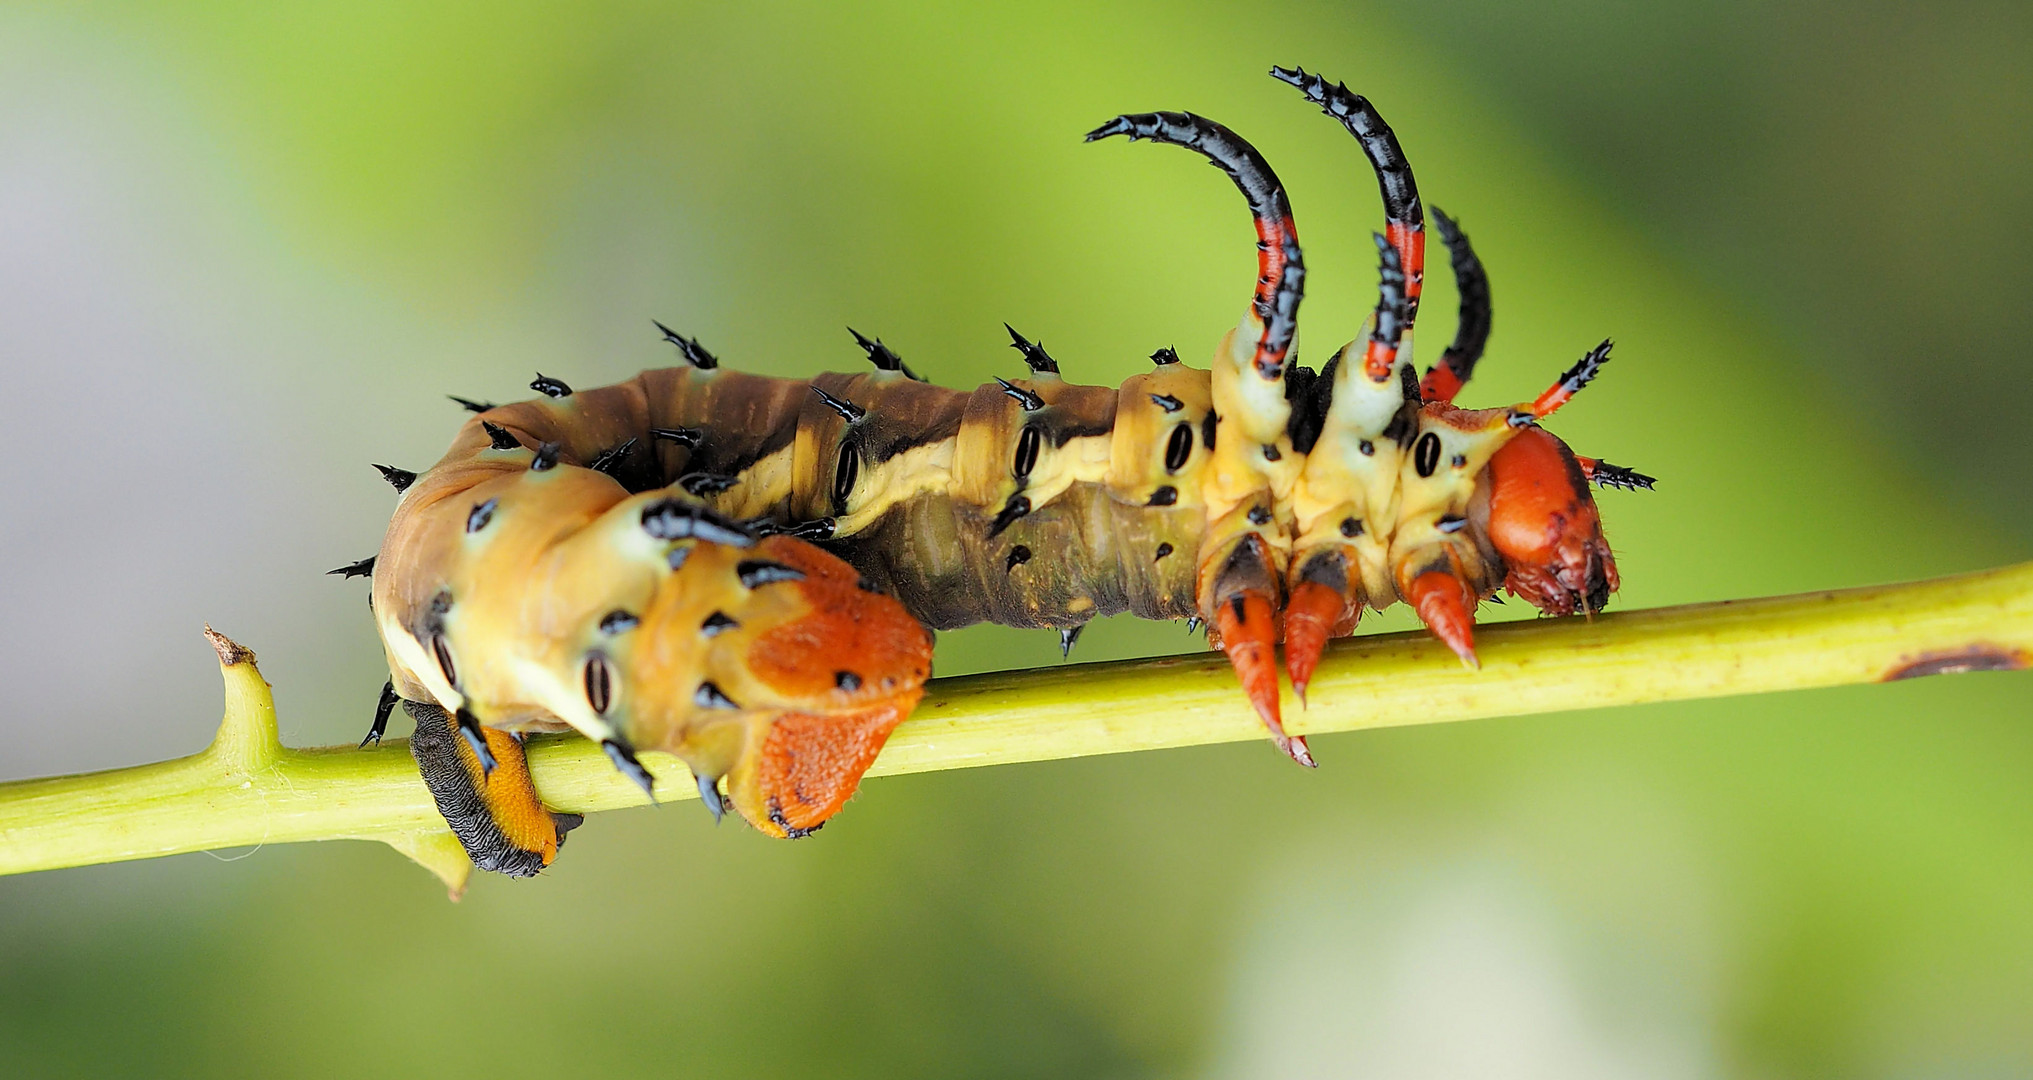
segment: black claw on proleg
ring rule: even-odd
[[[373,721],[369,731],[358,746],[363,749],[370,745],[379,745],[385,733],[391,712],[400,699],[390,680],[385,683],[381,691]]]
[[[725,809],[723,799],[718,787],[717,779],[702,774],[695,777],[702,803],[711,815],[716,826],[720,823]]]
[[[606,755],[619,772],[635,783],[655,802],[653,778],[639,760],[635,752],[627,742],[617,736],[603,740],[601,746]]]
[[[490,775],[498,763],[486,743],[480,722],[468,709],[462,708],[456,714],[457,725],[461,735],[478,760],[483,776]]]

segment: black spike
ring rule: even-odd
[[[616,609],[603,616],[598,625],[601,632],[610,636],[628,631],[639,625],[641,618],[624,609]]]
[[[498,499],[489,499],[479,504],[475,505],[469,513],[466,529],[467,533],[475,533],[486,527],[490,522],[498,503]]]
[[[987,535],[991,539],[999,535],[1018,520],[1030,513],[1032,508],[1028,497],[1021,495],[1012,495],[990,525]]]
[[[1587,353],[1564,373],[1558,383],[1570,397],[1591,382],[1599,373],[1610,357],[1613,341],[1608,339]],[[1533,425],[1539,418],[1538,414],[1519,408],[1513,408],[1506,420],[1512,427],[1523,427]]]
[[[637,438],[631,437],[622,443],[597,455],[589,464],[587,468],[612,476],[617,475],[627,456],[637,442]]]
[[[1058,364],[1046,351],[1041,342],[1033,343],[1005,323],[1005,327],[1011,338],[1011,347],[1018,350],[1027,366],[1034,373],[1058,374],[1060,370]]]
[[[1186,631],[1189,635],[1199,630],[1203,622],[1202,618],[1196,615],[1189,617],[1186,621]]]
[[[1394,350],[1400,346],[1408,322],[1407,281],[1400,253],[1382,234],[1372,233],[1373,240],[1379,250],[1379,292],[1370,339]]]
[[[462,707],[456,714],[456,722],[461,735],[478,760],[484,777],[490,775],[497,766],[497,762],[491,750],[486,743],[480,722],[470,710]]]
[[[1160,366],[1180,363],[1180,358],[1174,347],[1167,346],[1156,350],[1150,357],[1153,363]]]
[[[1027,545],[1018,544],[1013,546],[1007,556],[1005,569],[1006,573],[1013,571],[1016,566],[1026,563],[1032,559],[1033,553]]]
[[[602,749],[618,771],[632,781],[654,800],[654,779],[640,761],[631,746],[618,736],[602,740]]]
[[[374,463],[373,467],[380,471],[383,477],[399,493],[405,492],[415,481],[418,474],[410,471]]]
[[[780,525],[772,523],[770,533],[810,541],[819,541],[832,539],[837,531],[837,520],[829,517]]]
[[[498,407],[496,404],[473,400],[456,395],[447,395],[447,397],[460,405],[466,410],[477,414],[486,412]]]
[[[806,575],[803,571],[774,561],[757,559],[741,561],[736,568],[737,577],[745,588],[754,589],[773,583],[804,580]]]
[[[680,488],[693,496],[703,498],[726,491],[740,481],[738,476],[705,472],[693,472],[680,477],[677,482]]]
[[[839,415],[850,424],[859,423],[866,415],[866,409],[836,397],[817,385],[812,383],[810,390],[821,399],[822,403]]]
[[[1176,413],[1184,407],[1181,400],[1171,395],[1153,393],[1149,395],[1151,401],[1162,409],[1166,414]]]
[[[653,428],[648,432],[655,440],[670,442],[688,448],[696,448],[702,444],[704,436],[703,429],[687,427]]]
[[[1598,487],[1628,490],[1654,490],[1657,479],[1623,466],[1613,465],[1605,461],[1597,461],[1592,473],[1592,480]]]
[[[718,686],[709,680],[700,683],[694,695],[694,704],[701,708],[729,710],[739,710],[740,706],[725,694]]]
[[[684,337],[658,321],[652,320],[664,339],[678,348],[682,356],[694,369],[709,370],[717,368],[719,364],[718,358],[701,346],[697,340]]]
[[[376,556],[370,556],[365,559],[327,571],[326,575],[339,576],[346,579],[365,576],[371,576],[376,560]]]
[[[717,610],[707,616],[701,625],[700,630],[701,635],[707,637],[713,637],[730,630],[737,629],[740,625],[738,621]]]
[[[551,470],[558,464],[561,446],[554,442],[545,442],[540,445],[535,452],[529,467],[531,471],[539,472]]]
[[[864,349],[870,362],[879,370],[900,372],[912,380],[922,382],[926,381],[907,366],[899,355],[885,345],[879,338],[871,340],[851,327],[847,328],[860,347]]]
[[[677,499],[664,499],[646,506],[641,513],[642,528],[653,538],[664,540],[696,539],[742,548],[753,547],[757,539],[740,524],[697,504]]]
[[[372,744],[378,746],[384,736],[392,710],[401,700],[390,680],[384,683],[370,730],[358,746],[363,749]]]
[[[1070,651],[1084,630],[1085,624],[1068,628],[1061,628],[1059,632],[1062,655],[1062,660],[1070,658]]]
[[[1431,210],[1435,226],[1448,250],[1459,297],[1458,327],[1454,340],[1442,354],[1440,365],[1450,369],[1458,381],[1465,383],[1472,377],[1474,370],[1486,347],[1492,324],[1492,301],[1487,273],[1459,224],[1436,206]]]
[[[1576,393],[1590,383],[1599,373],[1610,357],[1614,341],[1607,339],[1586,354],[1564,373],[1560,382],[1570,395]]]
[[[1283,377],[1283,366],[1296,332],[1296,316],[1303,294],[1305,271],[1303,255],[1289,224],[1292,215],[1289,201],[1277,176],[1256,148],[1224,126],[1192,113],[1162,112],[1119,116],[1085,135],[1088,143],[1119,134],[1131,140],[1146,139],[1190,149],[1220,168],[1244,195],[1261,238],[1259,245],[1259,279],[1252,303],[1264,326],[1253,362],[1259,376],[1272,381]],[[1276,244],[1280,256],[1274,264],[1268,257],[1270,244]],[[1282,267],[1273,278],[1264,275],[1275,266]]]
[[[560,399],[568,397],[573,393],[572,389],[563,381],[538,372],[535,380],[530,384],[530,388],[554,399]]]
[[[1016,386],[998,376],[994,379],[1001,387],[1004,393],[1016,400],[1025,411],[1039,411],[1045,407],[1045,402],[1040,396],[1028,390]]]
[[[1424,229],[1424,215],[1413,173],[1394,133],[1367,99],[1348,90],[1344,84],[1329,85],[1325,79],[1296,67],[1290,70],[1274,67],[1269,74],[1294,86],[1357,139],[1376,176],[1388,221],[1403,230],[1413,233]],[[1403,305],[1403,320],[1408,327],[1417,317],[1418,299],[1411,296]]]
[[[484,430],[489,437],[492,449],[504,451],[521,449],[522,445],[518,439],[504,427],[483,420],[481,422]]]

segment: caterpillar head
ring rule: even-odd
[[[1552,615],[1601,611],[1619,584],[1616,563],[1602,532],[1599,512],[1589,491],[1587,478],[1571,450],[1557,437],[1535,426],[1522,429],[1489,460],[1489,537],[1507,567],[1506,588]]]
[[[753,826],[772,835],[798,838],[815,830],[847,801],[889,734],[922,696],[931,660],[931,635],[893,598],[864,587],[852,566],[810,544],[778,535],[746,548],[695,541],[643,611],[642,621],[615,666],[632,682],[610,715],[623,735],[638,749],[671,751],[701,777],[726,779],[728,802]]]

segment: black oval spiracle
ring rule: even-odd
[[[1191,424],[1182,423],[1174,426],[1166,444],[1165,459],[1165,467],[1168,473],[1176,473],[1188,463],[1192,452],[1194,437]]]
[[[447,640],[442,633],[432,635],[430,643],[434,656],[442,674],[449,685],[457,690],[459,683],[455,666]]]
[[[1036,465],[1041,447],[1042,435],[1036,427],[1028,425],[1020,431],[1013,463],[1013,475],[1020,481],[1027,480]]]
[[[852,442],[840,445],[832,493],[833,509],[838,516],[847,513],[848,502],[858,479],[859,467],[859,455]]]
[[[598,652],[589,655],[584,665],[583,678],[585,694],[589,705],[596,715],[605,716],[612,704],[614,676],[611,666],[606,657]]]
[[[1434,432],[1428,431],[1419,437],[1414,448],[1414,464],[1419,477],[1431,477],[1437,469],[1441,453],[1440,439]]]

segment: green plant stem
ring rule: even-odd
[[[1914,583],[1493,626],[1479,630],[1480,671],[1466,671],[1447,649],[1420,632],[1352,638],[1335,644],[1312,683],[1310,710],[1288,710],[1288,728],[1306,734],[1879,681],[1915,675],[2026,667],[2033,656],[2033,562],[1996,570]],[[0,875],[218,848],[330,839],[367,839],[390,843],[443,877],[456,893],[471,868],[441,821],[401,739],[373,748],[288,749],[277,740],[272,700],[249,652],[207,629],[221,657],[227,707],[218,737],[206,751],[174,761],[103,772],[0,784]],[[935,680],[913,717],[897,730],[869,775],[885,775],[1263,738],[1263,733],[1219,653],[1161,659],[1093,664]],[[588,812],[642,804],[646,798],[582,738],[544,737],[528,744],[532,776],[545,801],[558,810]],[[647,754],[661,801],[697,797],[686,767],[667,755]]]

